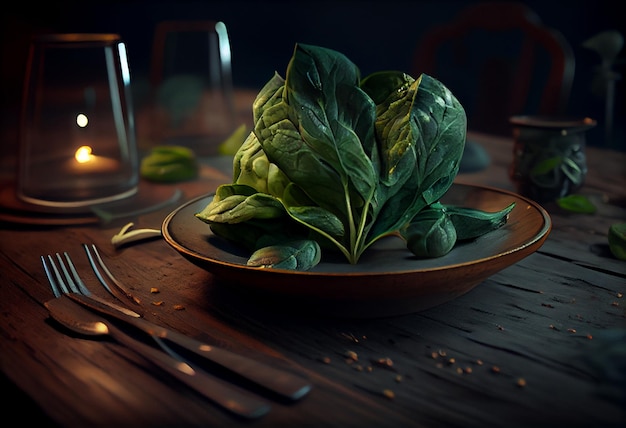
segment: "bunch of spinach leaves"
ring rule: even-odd
[[[366,249],[382,237],[394,234],[406,240],[408,249],[421,257],[438,257],[451,250],[459,236],[456,229],[467,226],[472,231],[459,234],[474,237],[503,225],[512,206],[496,213],[442,205],[439,200],[451,186],[457,174],[466,138],[466,114],[460,103],[442,83],[424,73],[416,79],[399,71],[379,71],[362,79],[358,68],[344,54],[322,47],[297,43],[284,79],[276,72],[259,93],[253,105],[254,128],[233,158],[233,183],[219,186],[209,204],[194,216],[209,225],[216,235],[243,246],[253,253],[247,263],[253,266],[308,270],[320,262],[322,249],[338,250],[354,265]]]

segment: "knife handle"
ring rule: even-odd
[[[75,293],[68,293],[68,296],[77,302],[102,314],[108,315],[118,320],[131,325],[148,334],[155,335],[220,366],[244,378],[281,396],[293,401],[301,399],[312,389],[312,385],[302,377],[290,372],[226,349],[217,347],[207,344],[175,331],[155,324],[143,318],[133,317],[121,312],[117,309],[108,305],[107,301],[95,300],[90,297]]]
[[[175,331],[167,330],[163,338],[197,355],[221,366],[259,385],[293,401],[303,398],[312,388],[311,384],[302,377],[287,371],[229,350],[209,345]],[[133,319],[132,323],[140,324],[149,323],[146,319]]]
[[[187,363],[179,361],[160,351],[134,339],[115,327],[107,323],[109,334],[117,341],[145,358],[213,402],[235,414],[248,419],[256,419],[268,413],[272,407],[267,402],[222,380],[211,375],[196,367],[192,367]]]

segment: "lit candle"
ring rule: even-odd
[[[75,153],[74,158],[70,159],[68,167],[73,173],[103,173],[116,171],[120,165],[119,161],[109,158],[92,154],[92,150],[90,146],[80,146]]]

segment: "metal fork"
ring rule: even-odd
[[[55,258],[51,255],[41,256],[43,267],[54,294],[57,298],[64,294],[68,294],[72,293],[87,296],[105,305],[110,306],[127,315],[135,317],[140,317],[143,315],[137,310],[130,309],[125,306],[121,306],[103,299],[91,293],[81,279],[68,253],[64,252],[62,257],[60,253],[55,253]],[[123,302],[120,296],[120,292],[123,292],[125,296],[138,305],[140,300],[136,298],[119,283],[115,279],[114,283],[117,288],[112,288],[105,280],[95,263],[96,258],[109,278],[114,278],[103,262],[94,244],[92,245],[93,255],[86,243],[83,245],[93,270],[100,282],[107,291],[118,300]],[[56,264],[54,260],[56,257]]]
[[[294,401],[301,399],[312,389],[312,385],[302,376],[238,353],[222,348],[212,346],[177,332],[151,323],[143,318],[135,309],[139,301],[123,284],[114,278],[100,256],[95,245],[83,244],[93,270],[104,287],[121,302],[132,301],[134,305],[132,310],[125,304],[124,306],[116,305],[89,292],[76,271],[71,259],[67,253],[42,256],[42,262],[55,296],[65,294],[82,305],[115,318],[140,329],[151,336],[164,351],[181,361],[188,362],[164,342],[166,340],[197,356],[222,367],[243,378],[284,398]],[[108,285],[99,269],[113,282],[113,286]]]
[[[77,271],[72,260],[67,252],[63,252],[63,258],[60,253],[55,253],[54,259],[51,255],[41,256],[43,267],[55,297],[59,297],[64,294],[67,295],[73,293],[87,296],[103,304],[111,307],[127,315],[134,317],[141,317],[142,314],[125,306],[121,306],[103,299],[92,293],[85,285]],[[119,294],[121,289],[125,296],[130,298],[134,302],[138,304],[140,300],[135,298],[131,293],[125,290],[122,285],[118,282],[114,278],[102,260],[94,244],[90,247],[86,244],[82,244],[85,250],[91,266],[96,276],[105,289],[118,300],[123,301]],[[155,334],[149,334],[161,348],[161,349],[173,357],[182,361],[184,359]],[[96,259],[109,278],[113,278],[116,288],[111,287],[104,278],[96,265]]]
[[[196,367],[177,354],[155,334],[150,334],[166,353],[142,343],[99,316],[89,312],[78,303],[70,300],[63,300],[73,292],[79,292],[91,297],[91,294],[78,275],[69,255],[65,252],[62,258],[60,253],[55,253],[56,263],[51,255],[41,257],[44,269],[56,298],[46,303],[52,317],[68,327],[84,334],[107,334],[118,342],[129,348],[205,397],[237,415],[250,419],[258,418],[266,414],[271,408],[268,402],[238,387],[211,375]],[[94,326],[84,327],[91,324]]]

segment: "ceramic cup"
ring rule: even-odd
[[[130,91],[130,77],[125,45],[117,34],[49,34],[34,37],[31,43],[24,88],[19,136],[19,156],[16,192],[18,197],[27,203],[62,211],[88,210],[90,206],[126,198],[137,192],[139,177]]]
[[[582,187],[587,171],[585,150],[586,142],[586,131],[596,126],[596,121],[589,118],[566,118],[535,116],[514,116],[509,119],[512,126],[514,142],[513,151],[513,159],[510,165],[509,175],[512,182],[516,185],[518,193],[539,202],[546,202],[555,200],[575,192]]]

